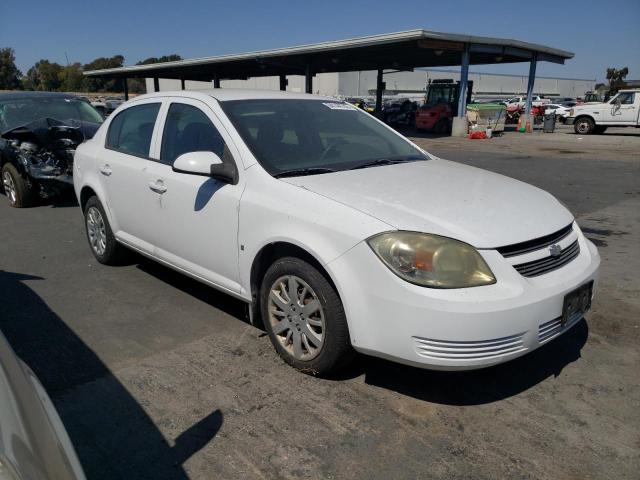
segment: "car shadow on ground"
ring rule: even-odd
[[[179,290],[229,315],[239,319],[245,322],[249,321],[247,304],[242,301],[194,279],[134,252],[127,263],[135,265],[138,269]]]
[[[562,335],[532,352],[509,362],[485,369],[462,372],[449,372],[420,369],[365,355],[358,355],[351,365],[331,379],[337,381],[352,379],[363,375],[367,384],[388,389],[420,400],[449,405],[476,405],[489,403],[507,398],[525,391],[550,377],[558,376],[566,366],[579,359],[581,350],[587,342],[589,328],[584,318]],[[137,268],[178,289],[248,324],[247,308],[245,303],[144,257],[137,256]],[[283,363],[281,368],[289,368]],[[257,327],[264,330],[258,322]]]
[[[38,198],[32,206],[33,207],[48,207],[57,208],[78,207],[79,204],[73,192],[59,195],[46,199]],[[4,197],[7,202],[6,195],[0,184],[0,195]]]
[[[171,446],[141,406],[99,358],[25,282],[43,280],[38,277],[0,270],[0,329],[18,355],[36,374],[53,400],[77,452],[88,479],[161,479],[182,480],[188,478],[183,466],[184,462],[208,443],[219,431],[223,422],[222,412],[215,410],[175,438]]]
[[[362,356],[343,374],[344,378],[355,377],[365,374],[365,383],[391,390],[417,399],[440,404],[463,406],[492,403],[518,394],[531,388],[549,377],[558,377],[565,367],[579,359],[581,350],[587,342],[588,328],[587,322],[583,319],[564,334],[530,353],[509,362],[489,368],[462,372],[453,372],[426,370],[407,366],[372,357]]]
[[[405,126],[392,126],[396,131],[406,137],[416,138],[431,139],[435,139],[449,137],[452,135],[449,133],[436,133],[432,131],[417,130],[415,127]]]
[[[463,372],[434,371],[412,367],[374,357],[359,354],[345,370],[329,378],[337,382],[364,376],[365,383],[397,392],[418,399],[435,403],[453,405],[478,405],[494,402],[516,395],[529,389],[548,378],[558,376],[566,366],[580,358],[582,349],[587,342],[589,329],[586,321],[582,319],[564,334],[530,353],[509,362],[489,368]],[[136,254],[132,262],[143,271],[197,299],[248,324],[248,310],[245,303],[158,263]],[[258,320],[256,327],[264,330]],[[283,363],[281,368],[289,368]]]

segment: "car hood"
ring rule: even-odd
[[[439,159],[430,160],[317,175],[287,178],[282,180],[354,208],[380,220],[397,229],[432,233],[462,240],[478,248],[492,248],[513,244],[543,236],[563,228],[572,222],[573,215],[547,192],[523,182],[477,168]]]

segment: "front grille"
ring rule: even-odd
[[[521,255],[544,248],[558,242],[571,233],[572,229],[572,224],[571,224],[556,232],[536,239],[497,248],[498,252],[502,254],[506,258]]]
[[[555,319],[545,323],[539,326],[539,330],[538,339],[541,344],[553,338],[559,334],[562,330],[561,326],[561,322],[562,318],[559,317]]]
[[[539,343],[544,343],[554,338],[573,326],[577,321],[583,318],[583,314],[579,312],[570,317],[564,328],[561,324],[562,317],[558,317],[550,321],[540,325],[539,328],[538,337]]]
[[[450,341],[430,339],[419,337],[413,337],[416,345],[417,353],[423,357],[450,360],[478,360],[489,359],[503,355],[522,351],[526,349],[523,344],[524,332],[519,334],[509,336],[496,339],[479,341]]]
[[[520,274],[526,277],[533,277],[545,274],[561,267],[565,265],[577,257],[580,251],[578,242],[577,240],[561,251],[557,257],[549,256],[536,260],[516,265],[513,266]]]

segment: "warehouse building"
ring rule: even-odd
[[[318,73],[313,80],[313,93],[330,96],[343,97],[375,97],[377,71],[364,71],[362,72],[344,72]],[[514,75],[491,73],[484,73],[469,71],[469,81],[473,81],[473,96],[474,100],[499,99],[526,94],[527,90],[528,75]],[[385,74],[386,87],[384,92],[385,96],[399,95],[420,97],[429,81],[436,79],[448,79],[459,80],[461,70],[445,69],[416,69],[412,71],[405,71]],[[547,98],[582,97],[586,91],[594,90],[596,79],[580,79],[545,77],[536,76],[533,93]],[[279,77],[257,77],[246,80],[221,80],[221,87],[241,88],[280,89]],[[287,90],[295,92],[303,92],[305,87],[305,77],[292,75],[289,79]],[[160,79],[160,90],[181,90],[180,80]],[[186,81],[186,89],[200,89],[211,88],[211,82]],[[154,91],[153,78],[146,79],[147,91]]]

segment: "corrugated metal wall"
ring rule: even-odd
[[[313,82],[313,93],[330,96],[369,96],[376,87],[376,71],[364,71],[362,72],[324,73],[315,76]],[[469,77],[474,83],[474,98],[502,98],[526,93],[527,76],[477,73],[470,72]],[[459,79],[459,70],[417,70],[413,72],[398,72],[384,75],[387,92],[419,92],[425,88],[429,80],[450,78],[455,80]],[[586,91],[593,90],[595,86],[595,80],[536,77],[534,93],[538,95],[568,97],[583,96]],[[261,77],[245,80],[230,80],[221,82],[221,88],[242,88],[279,89],[279,77]],[[304,92],[304,76],[289,76],[288,91]],[[179,80],[160,79],[160,90],[180,90]],[[204,89],[213,87],[210,82],[198,82],[186,81],[186,89]],[[147,91],[153,91],[153,81],[147,78]],[[420,93],[413,94],[420,97]]]

